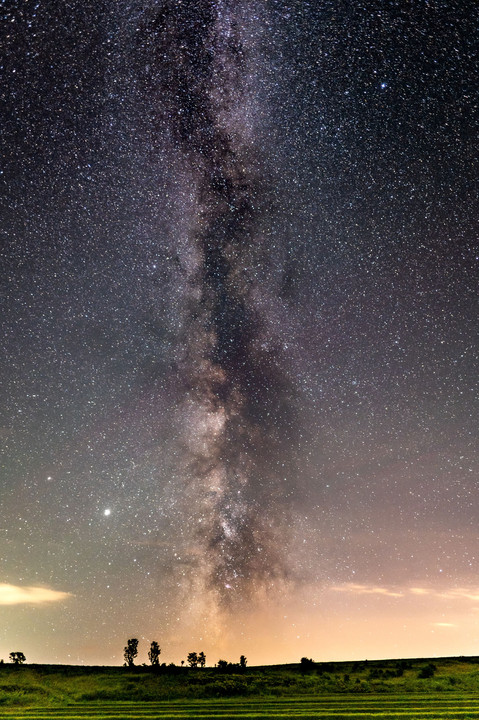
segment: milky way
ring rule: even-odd
[[[260,306],[259,272],[268,263],[268,243],[262,224],[267,187],[255,143],[255,117],[251,118],[251,79],[257,50],[251,24],[252,8],[237,2],[169,3],[161,4],[140,34],[143,47],[149,48],[158,82],[154,90],[160,100],[162,116],[187,163],[195,200],[186,249],[192,263],[178,256],[178,265],[185,274],[187,299],[183,320],[183,355],[177,363],[186,399],[180,400],[182,420],[186,423],[184,480],[187,486],[190,522],[194,539],[204,548],[208,583],[224,597],[244,599],[245,590],[287,572],[287,559],[283,550],[287,505],[284,501],[295,440],[292,388],[281,368],[280,340],[267,333]]]
[[[125,638],[138,636],[145,661],[147,640],[158,639],[166,662],[180,662],[190,650],[206,651],[208,663],[245,654],[251,662],[406,655],[477,653],[478,396],[477,368],[479,49],[477,3],[448,0],[401,2],[147,0],[7,0],[1,5],[0,56],[1,368],[0,658],[17,649],[36,661],[121,663]]]

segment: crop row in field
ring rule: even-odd
[[[359,698],[355,696],[275,699],[241,700],[178,701],[145,703],[119,702],[77,704],[67,707],[43,707],[15,709],[0,710],[0,718],[7,720],[82,720],[89,718],[93,720],[232,720],[236,719],[259,720],[297,718],[303,720],[395,720],[465,720],[479,717],[479,697],[459,695],[446,697],[429,695],[412,697],[398,696],[372,696]]]

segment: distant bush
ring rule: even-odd
[[[326,662],[320,662],[322,663],[317,663],[315,664],[316,668],[317,675],[321,675],[325,673],[334,673],[334,667],[333,663]]]
[[[173,674],[173,675],[182,673],[183,668],[180,666],[175,665],[175,663],[171,662],[173,663],[169,663],[166,667],[166,664],[162,664],[162,666],[168,674]]]
[[[429,663],[429,664],[421,668],[418,674],[418,678],[423,679],[425,679],[433,677],[435,672],[437,668],[436,667],[433,663]]]

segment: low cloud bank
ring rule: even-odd
[[[28,586],[18,586],[4,583],[0,583],[0,605],[6,605],[29,604],[33,605],[50,603],[65,600],[71,596],[71,593],[59,591],[44,587]]]
[[[403,588],[393,587],[387,587],[353,583],[345,583],[347,584],[330,587],[331,591],[360,595],[373,595],[390,597],[395,598],[404,598],[410,596],[425,596],[448,599],[465,600],[479,602],[479,588],[470,588],[458,587],[442,589],[438,589],[419,587],[407,587]]]

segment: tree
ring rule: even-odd
[[[228,662],[226,660],[220,659],[217,664],[218,668],[225,671],[228,666]]]
[[[161,650],[157,641],[151,641],[150,649],[148,653],[148,657],[152,666],[159,666],[159,658]]]
[[[315,667],[315,663],[311,658],[303,657],[302,657],[300,662],[301,672],[305,672],[314,668]]]
[[[10,652],[9,656],[11,661],[12,662],[16,665],[23,664],[26,660],[26,658],[23,652]]]
[[[124,657],[126,664],[130,667],[134,666],[134,661],[138,653],[138,645],[139,641],[135,638],[131,638],[133,639],[128,639],[127,644],[124,649]]]
[[[204,652],[203,651],[199,653],[197,658],[199,666],[203,668],[205,667],[206,661],[206,657]]]
[[[245,667],[246,669],[247,659],[244,655],[243,655],[241,655],[240,658],[240,667],[244,669]]]
[[[187,661],[190,666],[196,668],[198,664],[198,656],[196,652],[190,652],[187,657]]]

